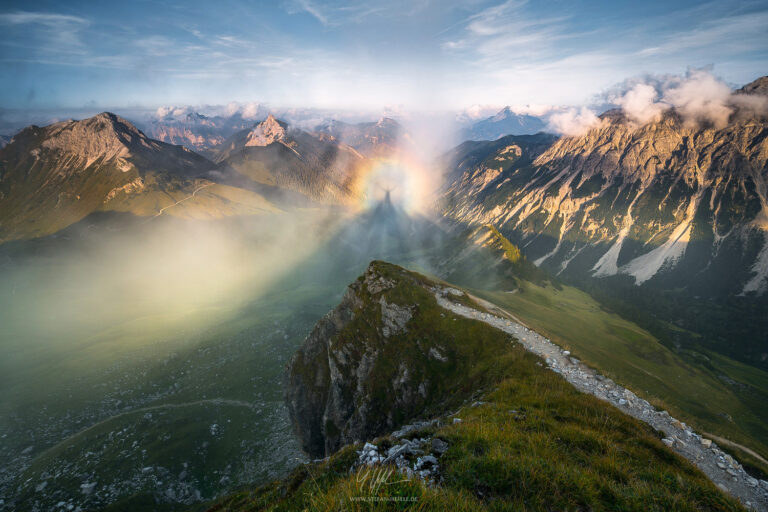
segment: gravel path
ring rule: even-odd
[[[461,291],[450,288],[436,288],[434,292],[440,306],[462,316],[482,321],[516,337],[527,350],[541,356],[549,369],[561,375],[582,392],[589,393],[610,403],[625,413],[645,422],[666,435],[662,441],[672,449],[692,462],[710,478],[719,488],[737,498],[749,509],[768,512],[768,481],[754,479],[745,472],[740,464],[729,455],[720,450],[716,443],[698,434],[682,422],[670,416],[667,411],[658,411],[645,400],[637,396],[631,391],[618,385],[578,360],[546,338],[518,322],[512,315],[484,301],[479,301],[490,310],[497,312],[507,318],[479,311],[452,301],[450,297],[464,295]]]

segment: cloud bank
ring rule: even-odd
[[[730,86],[706,69],[689,69],[685,75],[648,75],[627,80],[606,95],[609,102],[621,108],[629,119],[641,126],[657,120],[667,110],[674,109],[688,125],[705,125],[720,129],[726,126],[734,113],[743,114],[764,114],[768,109],[768,99],[762,96],[742,94],[733,91]]]

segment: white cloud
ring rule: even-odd
[[[88,21],[83,18],[75,16],[52,13],[30,12],[16,12],[12,13],[6,13],[0,14],[0,24],[16,25],[27,24],[40,24],[52,27],[60,27],[63,25],[87,25]]]
[[[549,117],[548,123],[548,127],[557,133],[569,136],[578,136],[599,125],[601,121],[595,113],[586,107],[570,108],[564,111],[553,114]]]
[[[658,101],[659,94],[654,86],[643,83],[636,84],[621,97],[614,98],[614,102],[619,105],[628,117],[633,121],[643,125],[649,122],[656,120],[669,106]]]
[[[654,121],[666,110],[674,108],[687,124],[709,124],[719,129],[727,125],[730,117],[735,111],[764,113],[768,108],[768,99],[763,97],[735,94],[727,84],[707,70],[701,69],[691,69],[684,75],[648,75],[627,80],[605,95],[608,101],[620,107],[629,119],[641,125]]]
[[[676,108],[688,123],[706,122],[711,123],[717,128],[721,128],[727,125],[729,116],[733,111],[729,104],[730,97],[732,93],[731,88],[708,72],[703,70],[691,70],[684,80],[666,90],[663,95],[662,100]]]

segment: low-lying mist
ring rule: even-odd
[[[0,341],[4,354],[0,370],[6,384],[16,374],[33,363],[62,364],[62,358],[88,362],[82,370],[88,372],[88,365],[108,364],[122,355],[161,348],[161,344],[183,339],[185,333],[225,321],[247,303],[262,298],[274,283],[308,258],[332,236],[334,225],[342,222],[337,213],[314,211],[310,212],[207,222],[163,218],[123,222],[120,229],[114,229],[114,219],[105,219],[98,224],[82,223],[57,236],[42,240],[16,244],[15,250],[6,250],[0,283],[0,308],[3,326]]]

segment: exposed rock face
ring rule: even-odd
[[[286,132],[287,124],[278,120],[270,113],[266,120],[258,124],[248,135],[245,146],[266,146],[270,144],[284,140],[286,136]]]
[[[255,121],[243,118],[239,113],[229,116],[208,116],[195,112],[182,112],[177,115],[172,110],[165,115],[154,117],[143,125],[143,130],[149,137],[172,144],[182,145],[207,157],[213,157],[216,150],[230,137],[236,132],[253,127]],[[257,112],[261,113],[262,109]]]
[[[170,215],[204,218],[217,218],[230,215],[259,214],[276,209],[262,197],[252,192],[219,185],[211,181],[209,172],[216,166],[212,162],[184,147],[168,144],[149,138],[132,124],[119,116],[106,112],[85,120],[60,122],[46,127],[30,126],[15,136],[12,142],[0,151],[0,241],[48,235],[79,221],[96,211],[120,211],[142,216],[153,216],[166,212]]]
[[[438,306],[430,287],[435,285],[421,276],[384,262],[373,262],[362,276],[349,287],[341,303],[318,323],[289,363],[286,398],[293,424],[305,451],[316,458],[328,455],[346,444],[372,438],[392,430],[413,418],[442,410],[453,401],[463,399],[483,385],[485,373],[477,362],[479,357],[496,358],[489,353],[502,354],[511,348],[507,337],[497,338],[483,331],[469,336],[466,325],[451,318]]]
[[[168,184],[179,190],[186,184],[193,186],[193,181],[214,167],[211,162],[185,148],[167,144],[148,138],[132,124],[119,116],[106,112],[81,121],[65,121],[45,127],[30,126],[15,136],[12,142],[0,151],[0,241],[51,233],[81,219],[116,198],[122,198],[141,192],[152,183],[155,190]]]
[[[447,215],[471,224],[492,223],[522,248],[531,259],[553,271],[600,277],[622,274],[631,276],[637,284],[663,282],[672,288],[696,283],[700,293],[732,294],[765,293],[768,286],[768,122],[758,109],[735,107],[730,123],[722,129],[684,121],[675,111],[669,111],[656,121],[639,127],[616,110],[604,114],[600,125],[581,136],[562,138],[540,154],[521,144],[523,156],[510,158],[505,146],[486,146],[481,159],[476,156],[478,149],[469,145],[453,154],[456,171],[445,195]],[[760,94],[762,81],[746,86],[743,92]]]
[[[264,189],[265,186],[303,196],[302,200],[306,203],[307,199],[323,203],[341,204],[350,202],[357,197],[356,185],[360,172],[366,166],[366,159],[354,149],[340,142],[326,133],[308,132],[289,125],[271,115],[252,130],[243,130],[230,137],[222,146],[216,157],[219,172],[231,179]]]
[[[395,154],[402,146],[407,150],[412,142],[411,137],[398,122],[390,118],[384,117],[375,122],[352,124],[334,120],[317,127],[316,132],[329,134],[341,143],[348,145],[367,157],[386,157]]]

